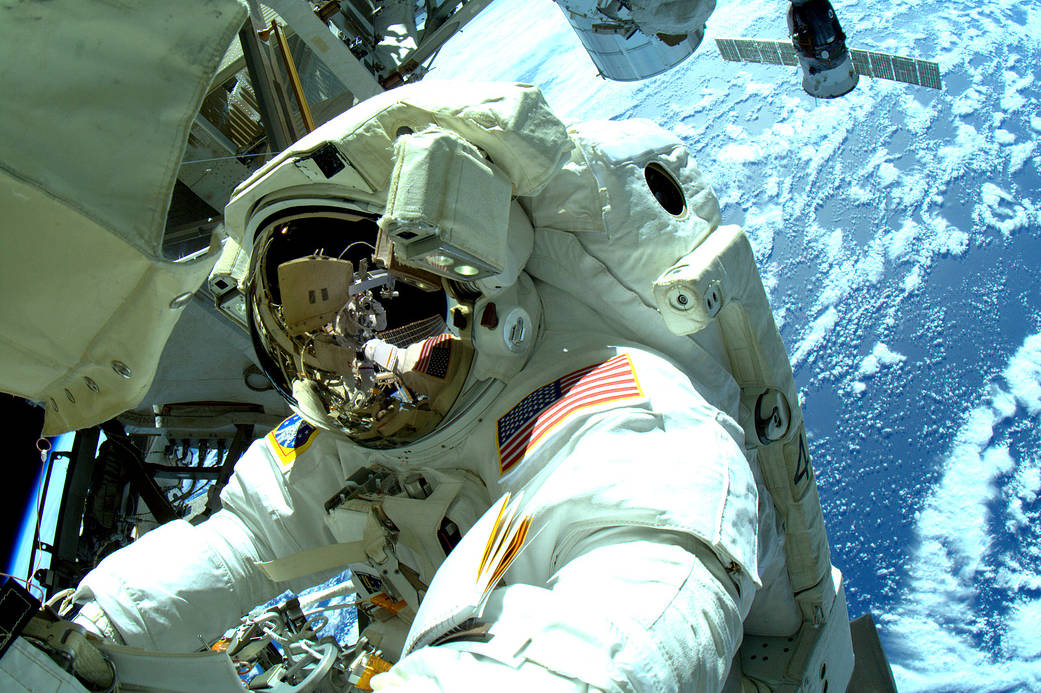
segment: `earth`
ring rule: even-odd
[[[700,48],[682,64],[659,76],[633,84],[600,78],[558,7],[548,0],[498,0],[442,49],[427,79],[504,80],[536,84],[565,122],[646,117],[680,135],[715,186],[725,223],[741,224],[749,235],[799,384],[834,562],[845,573],[851,617],[873,612],[900,691],[1041,691],[1041,427],[1041,198],[1041,154],[1036,145],[1041,128],[1041,5],[1005,0],[976,3],[949,1],[832,2],[852,47],[894,53],[939,62],[943,91],[864,77],[849,96],[824,102],[804,93],[794,68],[723,62],[713,37],[786,38],[785,3],[769,0],[720,1]]]

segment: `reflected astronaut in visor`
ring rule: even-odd
[[[451,407],[468,373],[473,348],[449,332],[445,321],[449,304],[458,304],[440,288],[438,276],[416,272],[417,279],[379,267],[376,256],[377,227],[373,217],[329,214],[325,216],[308,216],[273,222],[259,234],[248,294],[253,335],[268,375],[279,391],[315,421],[328,428],[341,430],[353,440],[370,447],[391,447],[411,442],[432,431]]]

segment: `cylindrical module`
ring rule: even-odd
[[[617,2],[599,2],[595,0],[556,0],[602,76],[617,81],[636,81],[657,75],[677,65],[693,53],[703,38],[704,22],[696,22],[696,27],[677,26],[666,33],[646,34],[627,6]]]

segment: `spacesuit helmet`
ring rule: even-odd
[[[494,224],[484,212],[452,210],[439,202],[432,206],[446,211],[433,219],[424,214],[419,222],[401,207],[414,211],[415,199],[400,199],[416,187],[405,172],[387,194],[387,202],[287,195],[254,210],[246,230],[252,241],[251,261],[245,285],[247,318],[258,362],[275,387],[305,419],[322,428],[340,431],[361,445],[378,448],[403,447],[434,431],[452,410],[466,383],[493,378],[505,380],[522,367],[533,346],[540,312],[538,295],[522,268],[532,249],[533,231],[525,212],[507,196]],[[446,195],[456,201],[456,184],[450,184]],[[464,175],[458,185],[473,185]],[[430,145],[419,136],[417,146]],[[295,166],[292,156],[283,165]]]
[[[345,207],[328,206],[316,208],[291,208],[267,220],[256,235],[246,294],[251,335],[259,361],[277,390],[308,420],[323,427],[338,429],[361,444],[384,448],[404,445],[432,431],[451,407],[468,375],[474,349],[467,332],[447,323],[473,300],[463,290],[432,273],[393,264],[391,249],[380,255],[377,217]]]
[[[284,150],[237,187],[223,215],[228,233],[250,256],[250,268],[239,281],[246,298],[245,311],[259,365],[295,410],[316,426],[339,431],[366,447],[403,447],[451,423],[494,382],[507,382],[525,365],[534,347],[541,316],[540,296],[524,270],[535,244],[532,222],[518,201],[541,191],[567,161],[572,145],[566,130],[534,86],[504,84],[441,84],[422,82],[378,95],[339,115]]]

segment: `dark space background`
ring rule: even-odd
[[[29,403],[24,399],[0,392],[0,418],[6,431],[0,466],[0,546],[0,570],[8,571],[22,526],[36,500],[33,491],[43,465],[36,443],[42,430],[45,410]]]

